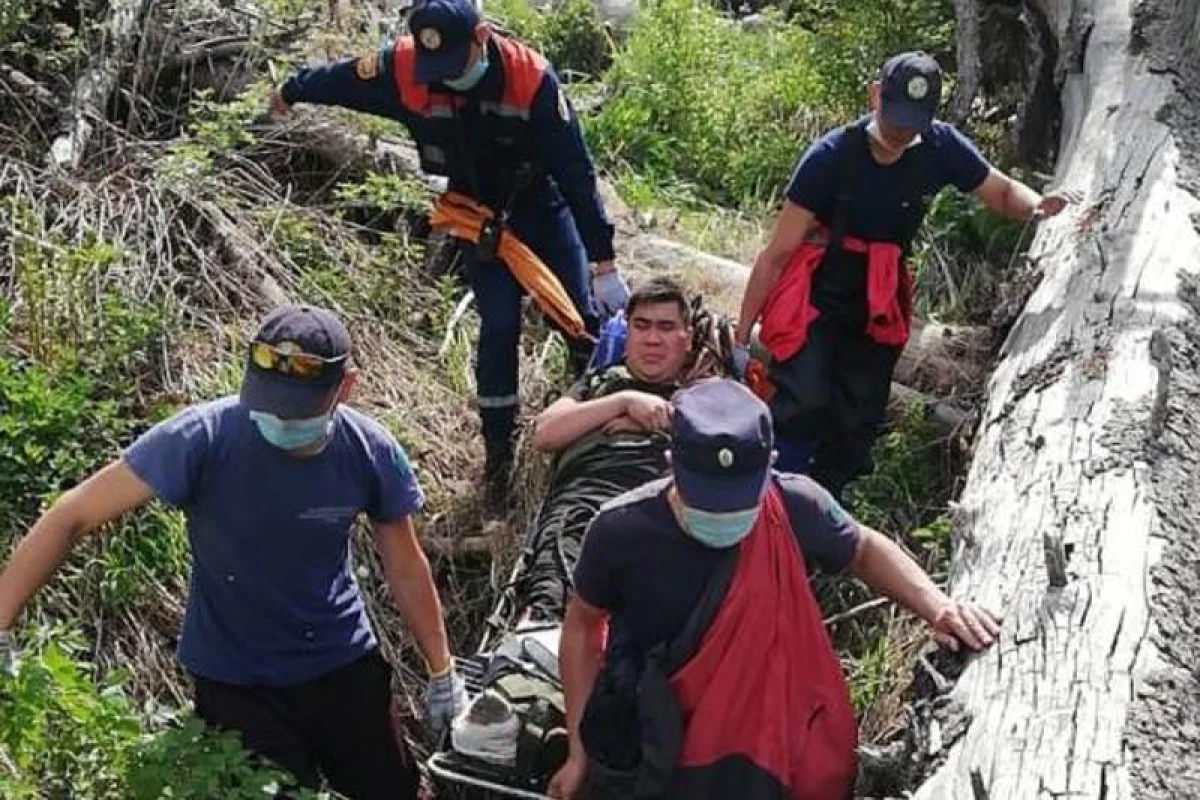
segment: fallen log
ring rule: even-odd
[[[898,362],[894,376],[895,381],[918,391],[940,397],[973,394],[982,387],[993,346],[991,330],[985,327],[955,326],[914,320],[909,341]],[[636,234],[620,242],[620,259],[635,280],[658,274],[686,275],[690,285],[718,310],[736,316],[749,270],[746,266],[733,260],[700,251],[681,243],[650,234]]]
[[[993,347],[993,333],[990,328],[979,326],[958,326],[914,320],[908,342],[897,363],[894,375],[896,381],[924,392],[943,397],[975,392],[983,387]]]
[[[104,117],[104,109],[115,86],[121,69],[130,59],[136,39],[140,20],[144,17],[151,0],[112,0],[105,40],[96,48],[93,60],[76,82],[69,107],[69,116],[65,125],[66,132],[53,141],[48,156],[49,163],[70,172],[77,169],[95,127],[94,119]]]
[[[921,406],[924,418],[933,428],[940,438],[948,439],[957,435],[968,434],[969,412],[948,401],[924,394],[903,384],[892,382],[887,418],[889,422],[894,422],[904,416],[910,407],[914,405]]]
[[[1043,277],[1001,349],[955,522],[951,595],[1001,607],[1007,615],[999,644],[968,662],[950,696],[967,721],[937,744],[934,765],[914,794],[920,800],[971,798],[1020,800],[1200,797],[1200,706],[1200,617],[1194,607],[1200,588],[1200,505],[1193,499],[1200,462],[1200,317],[1197,161],[1200,0],[1045,0],[1025,5],[1057,35],[1065,79],[1056,185],[1084,191],[1085,202],[1040,225],[1030,249]]]
[[[317,114],[294,110],[292,118],[287,124],[272,123],[251,125],[249,130],[260,135],[268,135],[277,141],[288,143],[319,156],[330,164],[334,172],[365,173],[369,171],[392,172],[410,176],[435,193],[444,191],[447,182],[444,178],[428,175],[420,170],[418,153],[412,146],[399,140],[373,138],[346,125],[321,119]]]

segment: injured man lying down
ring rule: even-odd
[[[535,449],[554,455],[553,471],[547,493],[527,532],[524,548],[511,581],[501,592],[479,652],[460,665],[473,701],[452,727],[450,741],[427,762],[439,795],[477,800],[495,797],[543,798],[547,784],[566,758],[568,746],[558,665],[558,636],[571,586],[571,576],[585,531],[603,503],[669,473],[666,458],[670,399],[678,390],[699,380],[732,374],[732,333],[728,319],[704,309],[698,297],[690,301],[680,286],[668,278],[652,278],[634,289],[623,315],[609,322],[625,326],[624,352],[611,353],[609,363],[593,363],[581,379],[536,418],[531,441]]]

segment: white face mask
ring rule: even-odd
[[[870,137],[887,150],[894,152],[894,149],[882,139],[876,118],[872,117],[865,130]],[[922,141],[922,136],[918,133],[904,149],[906,150],[919,145]]]

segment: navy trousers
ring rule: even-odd
[[[485,441],[503,442],[512,434],[519,405],[518,384],[518,350],[521,327],[521,303],[523,290],[505,264],[497,260],[481,264],[472,246],[465,248],[465,272],[474,294],[481,321],[475,367],[478,400]],[[534,251],[560,280],[592,334],[598,332],[599,318],[592,299],[589,260],[568,206],[564,202],[552,207],[514,208],[509,224],[520,239]],[[592,346],[587,343],[572,343],[572,358],[586,364]]]

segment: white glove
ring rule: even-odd
[[[593,276],[592,288],[595,301],[600,311],[606,315],[611,315],[625,308],[630,292],[627,284],[618,271],[614,270]]]
[[[440,734],[464,708],[467,702],[467,696],[464,682],[453,667],[442,674],[429,679],[425,696],[427,720],[434,732]]]

